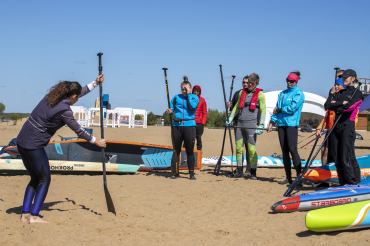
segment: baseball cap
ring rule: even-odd
[[[342,77],[346,77],[344,78],[352,76],[353,77],[357,78],[357,75],[355,71],[351,69],[347,69],[347,71],[346,69],[342,75]]]

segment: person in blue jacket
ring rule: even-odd
[[[300,71],[296,71],[289,74],[286,80],[288,88],[280,93],[279,93],[276,107],[273,112],[268,130],[270,133],[272,128],[272,123],[277,122],[279,140],[283,155],[283,161],[286,174],[286,179],[277,183],[281,184],[292,184],[291,169],[291,162],[289,154],[290,153],[292,157],[294,167],[298,176],[301,172],[301,160],[297,150],[298,128],[302,109],[305,98],[303,91],[297,87],[298,80],[300,79]],[[298,186],[302,186],[301,182]]]
[[[170,103],[171,108],[167,109],[167,113],[170,114],[174,113],[174,116],[172,124],[173,126],[174,145],[178,159],[181,152],[181,148],[183,141],[186,150],[188,167],[189,168],[190,180],[195,180],[194,173],[195,160],[193,152],[195,141],[196,133],[196,129],[195,114],[196,110],[199,100],[198,96],[191,94],[192,92],[191,84],[185,75],[181,84],[181,89],[182,93],[174,96]],[[175,170],[171,169],[171,179],[175,179],[180,176],[177,171],[178,167],[177,166]]]

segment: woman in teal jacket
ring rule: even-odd
[[[174,111],[174,118],[172,123],[173,127],[173,132],[175,148],[178,159],[181,151],[181,147],[183,142],[186,150],[188,167],[190,176],[190,180],[195,180],[194,173],[195,160],[193,152],[195,140],[196,133],[196,129],[195,114],[196,110],[199,100],[198,96],[191,94],[192,91],[191,84],[186,76],[183,77],[184,80],[181,84],[182,93],[174,96],[170,103],[171,108],[167,109],[167,113],[171,115]],[[171,179],[176,179],[179,175],[175,173],[172,173]]]
[[[300,79],[300,72],[296,71],[289,74],[286,80],[288,88],[280,93],[279,93],[276,107],[273,112],[268,130],[269,133],[272,128],[272,123],[277,122],[278,128],[278,134],[283,156],[283,161],[286,174],[286,180],[277,183],[281,184],[292,184],[291,169],[291,162],[289,154],[290,153],[292,157],[294,167],[298,176],[301,172],[301,160],[297,149],[298,129],[300,118],[300,116],[305,98],[303,91],[297,87],[298,80]],[[302,186],[301,182],[298,186]]]

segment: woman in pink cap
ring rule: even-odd
[[[272,128],[272,123],[277,122],[279,139],[283,155],[283,161],[286,174],[286,180],[277,183],[281,184],[292,184],[291,169],[291,162],[289,154],[291,154],[293,163],[297,176],[301,173],[301,160],[297,149],[298,129],[301,112],[305,98],[303,91],[297,87],[298,80],[300,79],[300,71],[296,71],[290,73],[286,79],[287,85],[287,89],[279,93],[276,107],[273,112],[268,130],[269,133]],[[301,182],[298,186],[302,186]]]

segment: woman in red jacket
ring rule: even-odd
[[[199,97],[199,103],[196,110],[195,117],[195,121],[197,125],[196,130],[197,150],[201,150],[202,148],[202,144],[201,137],[203,133],[204,129],[204,125],[206,124],[207,118],[207,107],[206,102],[204,98],[200,96],[201,94],[201,88],[198,84],[193,87],[192,93]]]

